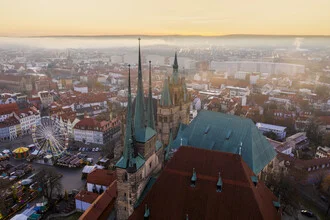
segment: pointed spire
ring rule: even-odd
[[[178,65],[177,56],[177,52],[175,52],[175,56],[174,60],[173,69],[178,69]]]
[[[125,163],[125,167],[133,167],[134,165],[133,157],[134,158],[133,152],[134,153],[132,148],[133,142],[132,123],[132,108],[131,93],[130,66],[129,64],[128,66],[129,70],[128,85],[128,102],[127,109],[126,122],[124,146],[123,158]]]
[[[172,104],[169,88],[168,78],[166,77],[164,84],[164,86],[161,97],[160,101],[160,105],[163,106],[171,106]]]
[[[223,184],[220,172],[219,171],[219,175],[217,183],[217,190],[215,191],[220,192],[222,191],[222,186]]]
[[[146,203],[145,208],[144,218],[145,220],[149,219],[150,213],[150,211]]]
[[[142,69],[141,60],[140,41],[141,39],[139,38],[139,46],[138,65],[138,78],[137,93],[135,101],[135,105],[134,122],[134,127],[135,129],[144,128],[145,126],[145,115],[144,94],[142,78]]]
[[[197,179],[197,175],[194,167],[193,169],[193,173],[191,179],[191,187],[195,187]]]
[[[172,79],[174,84],[177,84],[179,79],[177,78],[179,78],[178,73],[178,63],[177,58],[177,54],[175,51],[175,55],[173,67],[173,79]]]
[[[172,130],[170,130],[169,144],[168,144],[166,152],[165,159],[166,161],[169,160],[171,149],[172,151],[172,143],[173,141]]]
[[[153,106],[152,91],[151,74],[151,61],[149,61],[149,93],[148,100],[147,113],[148,127],[155,129],[154,112]]]

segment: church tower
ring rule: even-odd
[[[166,145],[168,145],[171,131],[174,138],[176,137],[179,127],[181,123],[185,124],[189,124],[190,104],[190,98],[188,94],[185,82],[185,78],[179,76],[179,69],[177,57],[177,54],[175,53],[172,76],[165,77],[164,85],[160,101],[157,108],[157,128],[158,138]]]
[[[138,84],[134,117],[132,113],[131,86],[130,67],[129,68],[128,99],[126,122],[124,141],[124,146],[122,156],[116,164],[117,183],[118,195],[116,200],[117,212],[117,219],[127,219],[133,212],[134,208],[144,189],[151,177],[161,169],[164,159],[163,144],[157,140],[157,134],[154,128],[154,121],[151,89],[151,63],[149,63],[149,94],[147,107],[145,109],[144,101],[142,77],[141,57],[140,50],[140,42],[139,44],[139,55]]]

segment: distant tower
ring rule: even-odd
[[[132,113],[131,86],[130,68],[129,71],[128,94],[128,100],[125,131],[123,153],[120,159],[116,164],[117,186],[118,195],[116,201],[117,205],[117,219],[121,220],[127,219],[133,212],[134,206],[140,197],[151,176],[157,173],[161,169],[164,159],[163,144],[157,140],[157,134],[154,128],[153,115],[149,115],[153,112],[153,105],[149,104],[153,100],[150,94],[151,90],[151,73],[149,69],[149,94],[147,113],[145,113],[144,97],[143,93],[141,60],[140,49],[140,43],[139,46],[139,62],[138,85],[137,94],[135,102],[136,103],[134,117]]]
[[[180,123],[189,124],[190,105],[191,103],[189,95],[188,95],[184,77],[179,77],[177,54],[175,53],[173,68],[173,72],[171,77],[166,77],[164,83],[163,91],[162,92],[160,101],[157,108],[157,129],[158,137],[166,146],[169,142],[170,132],[171,130],[174,138],[175,138],[177,134]]]

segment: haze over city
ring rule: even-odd
[[[44,219],[65,220],[159,220],[164,219],[185,220],[306,220],[310,219],[329,220],[330,213],[330,0],[209,0],[199,1],[175,0],[0,0],[0,220],[40,220]]]

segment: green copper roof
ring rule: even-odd
[[[243,159],[257,175],[276,155],[276,152],[270,144],[257,128],[253,122],[249,119],[222,113],[202,110],[192,122],[184,129],[178,132],[178,134],[172,145],[174,149],[178,148],[181,144],[201,148],[233,153],[239,153],[239,147],[241,147],[241,155]]]
[[[145,123],[145,111],[144,98],[144,94],[142,78],[142,69],[141,60],[140,41],[140,37],[139,39],[139,46],[138,65],[138,77],[137,92],[135,104],[134,121],[134,127],[135,129],[139,128],[144,127]]]
[[[156,136],[156,131],[153,129],[149,127],[144,127],[146,128],[139,128],[135,129],[135,138],[137,142],[145,143],[146,142],[151,139],[155,134]]]
[[[170,95],[169,87],[168,78],[166,78],[164,83],[164,87],[162,93],[160,101],[160,105],[163,106],[171,106],[172,104],[171,98]]]
[[[155,129],[154,111],[153,106],[152,92],[151,73],[151,61],[149,61],[149,91],[147,107],[147,118],[148,122],[147,124],[150,128]]]
[[[132,123],[132,109],[131,94],[131,90],[130,71],[130,65],[129,67],[128,87],[128,101],[126,119],[126,124],[124,142],[123,156],[122,157],[120,166],[123,168],[127,168],[127,166],[134,166],[135,161],[133,155],[134,151],[133,146],[133,142]]]
[[[144,160],[143,156],[139,155],[134,158],[134,161],[136,165],[136,170],[137,170],[143,166],[145,162],[145,158]],[[127,162],[123,156],[122,156],[118,162],[117,162],[115,166],[119,168],[125,169],[129,166],[127,166]]]

